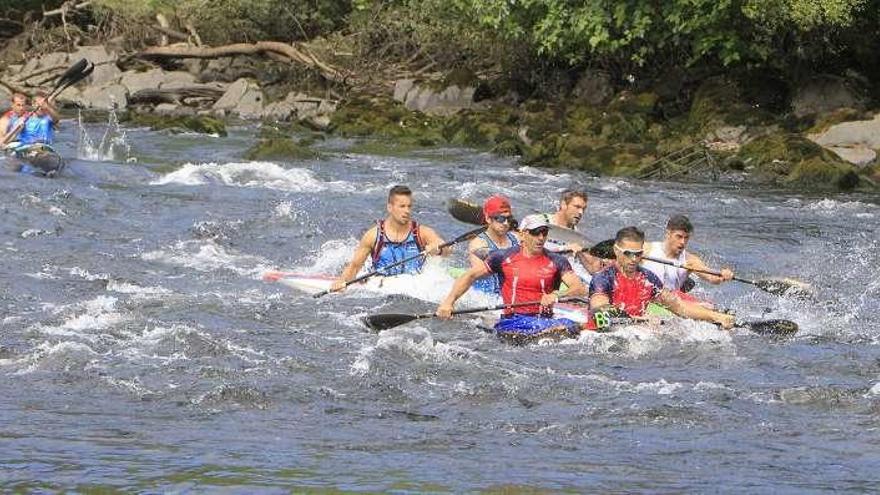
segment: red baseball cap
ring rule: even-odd
[[[508,198],[500,194],[491,196],[484,202],[483,208],[483,212],[486,219],[488,222],[489,217],[501,214],[505,214],[509,215],[511,212],[511,206]]]

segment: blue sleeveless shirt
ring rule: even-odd
[[[499,274],[491,273],[488,275],[480,278],[475,281],[473,287],[482,292],[489,293],[500,294],[500,279]],[[499,250],[513,248],[519,246],[519,242],[516,236],[511,232],[507,232],[506,235],[510,243],[509,248],[501,248],[493,242],[491,238],[484,232],[477,237],[486,241],[488,248],[487,255]]]
[[[51,144],[54,136],[54,128],[52,119],[49,115],[37,116],[32,114],[25,122],[25,124],[18,136],[18,141],[23,144],[44,143]]]
[[[410,231],[402,242],[394,242],[389,239],[384,229],[384,220],[377,220],[377,237],[373,247],[372,256],[373,270],[380,270],[383,275],[397,275],[405,273],[413,274],[421,271],[425,260],[425,256],[420,256],[410,261],[393,267],[386,271],[381,270],[385,267],[401,260],[418,255],[422,250],[423,246],[419,234],[419,224],[412,220]]]

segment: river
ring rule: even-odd
[[[319,144],[325,159],[284,163],[245,161],[240,154],[254,141],[255,129],[239,127],[226,138],[125,129],[132,158],[104,161],[73,159],[60,177],[48,180],[0,171],[0,202],[3,214],[0,301],[0,480],[4,489],[32,492],[80,491],[270,493],[309,491],[467,492],[480,490],[602,492],[869,492],[877,488],[880,415],[880,295],[877,200],[859,195],[816,196],[725,184],[701,185],[633,181],[522,167],[509,160],[461,149],[430,150],[393,157],[357,153],[357,142],[331,139]],[[516,214],[553,210],[558,192],[572,185],[587,189],[591,201],[581,231],[600,241],[625,225],[638,225],[656,240],[672,213],[687,213],[697,228],[690,246],[713,266],[732,265],[745,277],[789,276],[811,283],[818,294],[810,300],[773,296],[746,284],[699,285],[696,291],[747,318],[788,318],[801,325],[797,336],[779,339],[692,322],[677,322],[658,330],[634,327],[547,345],[510,346],[477,329],[472,318],[417,322],[375,334],[365,328],[358,318],[379,311],[429,312],[434,306],[405,297],[355,290],[318,299],[260,279],[266,269],[337,274],[363,231],[383,213],[388,187],[403,182],[415,190],[415,217],[449,239],[470,229],[445,213],[447,198],[481,199],[497,191],[511,196]],[[432,265],[421,290],[437,301],[449,283],[442,267]],[[78,127],[71,123],[57,137],[63,154],[75,157]],[[460,248],[447,264],[463,265]]]

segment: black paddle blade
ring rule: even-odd
[[[779,319],[765,320],[741,322],[737,322],[735,326],[746,328],[755,333],[763,335],[768,335],[787,336],[795,334],[799,329],[797,324],[789,320]]]
[[[790,279],[774,278],[776,279],[764,279],[755,281],[755,285],[766,292],[776,295],[789,295],[797,297],[807,297],[813,294],[811,287],[807,284],[796,280]]]
[[[388,314],[378,314],[366,316],[363,320],[366,326],[372,330],[377,332],[398,326],[415,320],[419,318],[419,315],[405,314],[396,314],[390,313]]]
[[[454,198],[450,198],[448,201],[447,210],[454,218],[465,223],[476,225],[484,225],[485,221],[481,206],[466,201]]]
[[[613,247],[615,242],[614,239],[607,239],[596,244],[589,249],[589,253],[593,256],[603,259],[615,259],[615,255]]]
[[[82,77],[76,78],[86,69],[89,64],[87,59],[83,58],[68,68],[58,79],[56,83],[56,88],[68,84],[68,82],[74,79],[78,80]]]

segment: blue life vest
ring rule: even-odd
[[[412,260],[393,267],[387,271],[381,270],[385,267],[404,259],[416,256],[422,251],[423,245],[419,235],[419,224],[412,220],[410,231],[402,242],[394,242],[389,239],[384,229],[384,220],[377,220],[377,237],[372,250],[372,261],[374,270],[379,270],[384,275],[396,275],[406,273],[412,274],[421,272],[426,257],[420,256]]]
[[[52,144],[54,134],[54,129],[52,117],[48,115],[39,116],[31,115],[25,122],[25,124],[18,136],[18,141],[23,144],[42,143]]]
[[[489,293],[500,294],[500,275],[493,273],[476,280],[472,286],[476,289],[482,292]],[[495,251],[509,248],[501,248],[496,244],[492,240],[486,233],[482,233],[478,237],[486,241],[488,249],[487,255]],[[516,236],[511,232],[507,232],[506,235],[510,243],[509,249],[520,245]]]

